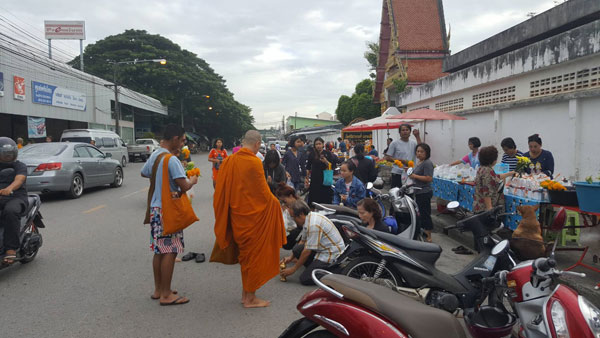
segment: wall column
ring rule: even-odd
[[[569,102],[569,107],[568,111],[570,124],[569,129],[573,136],[571,145],[573,150],[571,160],[572,160],[574,177],[571,179],[579,179],[580,173],[580,169],[581,135],[581,105],[578,99],[570,99]]]

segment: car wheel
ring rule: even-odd
[[[124,155],[122,158],[121,165],[122,163],[122,167],[126,167],[127,161],[126,157]]]
[[[123,177],[123,172],[122,168],[118,167],[117,167],[115,171],[115,174],[114,181],[111,185],[111,187],[116,188],[120,187],[122,186],[124,175]]]
[[[83,178],[80,174],[76,173],[73,177],[71,181],[71,183],[70,190],[66,193],[69,198],[75,199],[79,198],[83,194],[84,186],[84,182]]]

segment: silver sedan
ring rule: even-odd
[[[26,164],[28,172],[26,184],[27,190],[45,193],[50,192],[65,192],[69,198],[79,198],[83,193],[84,189],[93,187],[109,185],[113,187],[121,187],[124,176],[120,162],[111,158],[110,154],[105,154],[92,145],[83,143],[59,142],[57,143],[42,143],[29,145],[23,148],[19,152],[18,160]]]

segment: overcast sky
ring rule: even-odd
[[[270,0],[228,0],[224,1],[186,0],[111,0],[95,1],[65,0],[42,1],[26,0],[2,0],[0,4],[0,12],[18,25],[43,39],[43,20],[86,20],[87,44],[131,28],[165,36],[204,59],[227,80],[227,84],[237,100],[251,107],[259,129],[282,120],[282,116],[297,115],[311,117],[323,111],[334,113],[339,95],[352,93],[356,83],[368,76],[368,66],[363,54],[366,49],[366,41],[378,41],[382,0],[314,0],[292,1]],[[554,6],[556,0],[444,0],[446,24],[451,26],[451,51],[456,52],[527,19],[527,12],[540,13]],[[78,41],[54,41],[53,45],[74,55],[79,53]]]

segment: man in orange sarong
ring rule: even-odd
[[[243,148],[223,161],[220,168],[215,190],[213,206],[215,214],[215,229],[216,241],[211,260],[229,264],[234,263],[223,258],[225,251],[233,252],[232,246],[236,246],[240,249],[238,257],[241,268],[243,289],[242,298],[243,306],[247,308],[264,307],[269,306],[270,302],[257,298],[255,293],[260,287],[279,274],[279,255],[280,249],[286,240],[280,203],[271,192],[265,179],[262,163],[256,155],[260,147],[261,141],[261,134],[255,130],[246,132],[243,144]]]

